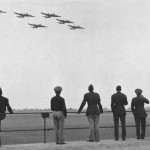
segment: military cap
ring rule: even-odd
[[[54,91],[57,92],[61,92],[62,90],[63,89],[59,86],[58,86],[54,88]]]
[[[136,89],[135,92],[137,94],[141,94],[142,92],[142,90],[140,89]]]

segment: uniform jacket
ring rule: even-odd
[[[145,103],[149,104],[149,100],[148,100],[144,97],[140,96],[136,96],[138,97],[133,98],[131,104],[131,109],[134,115],[138,117],[147,117],[147,114],[144,108],[144,103]]]
[[[54,111],[63,111],[65,117],[67,117],[67,111],[64,98],[63,98],[59,95],[57,95],[51,99],[51,110]]]
[[[123,106],[128,104],[128,103],[126,95],[120,92],[116,92],[118,93],[113,94],[111,98],[111,108],[114,115],[125,116],[126,114],[125,106]]]
[[[86,103],[86,101],[88,105],[86,113],[86,116],[95,115],[100,115],[100,112],[103,113],[103,109],[101,104],[100,101],[100,97],[98,93],[92,92],[88,92],[90,93],[86,93],[84,96],[84,98],[82,102],[78,111],[79,114],[81,112],[83,108]]]
[[[8,99],[2,96],[0,96],[0,113],[5,113],[6,109],[7,108],[10,113],[13,113],[12,108],[10,107]]]

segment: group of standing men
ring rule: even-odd
[[[99,120],[100,116],[103,112],[103,108],[101,104],[101,100],[99,94],[95,92],[94,93],[94,88],[92,84],[88,87],[89,92],[85,94],[82,102],[78,110],[79,115],[86,103],[88,104],[86,114],[89,124],[89,129],[90,129],[88,142],[99,142],[100,137],[99,134]],[[67,118],[67,111],[64,98],[60,96],[62,89],[60,86],[58,86],[54,88],[54,90],[56,94],[51,100],[51,109],[53,112],[53,119],[56,138],[56,144],[65,144],[63,134],[64,136],[64,126],[65,118]],[[120,119],[122,127],[122,140],[124,141],[126,138],[126,124],[125,126],[126,120],[126,114],[125,105],[129,104],[128,103],[126,94],[121,93],[121,86],[117,86],[116,89],[117,92],[111,96],[111,108],[113,113],[114,125],[114,136],[116,141],[119,140],[119,135],[118,131],[119,123],[119,119]],[[140,89],[136,89],[135,91],[136,95],[137,96],[132,99],[131,105],[131,109],[134,116],[136,127],[136,138],[139,139],[144,139],[145,137],[146,119],[147,115],[145,110],[144,107],[144,103],[145,103],[149,104],[149,100],[146,99],[142,94],[142,90]],[[141,131],[140,128],[140,123],[141,125]]]
[[[101,100],[99,94],[95,92],[94,93],[94,89],[93,85],[89,85],[88,90],[90,91],[89,92],[85,94],[82,102],[78,110],[79,115],[86,103],[88,104],[86,114],[89,124],[90,131],[89,136],[88,142],[98,142],[100,138],[99,133],[99,120],[100,116],[103,112],[103,108],[101,104]],[[64,126],[65,118],[67,118],[67,111],[64,98],[60,96],[62,89],[59,85],[58,86],[54,88],[54,90],[56,94],[51,100],[51,109],[53,112],[53,119],[56,138],[56,144],[65,144],[64,139]],[[115,140],[119,140],[118,128],[119,124],[119,119],[120,119],[122,127],[122,140],[124,141],[126,138],[126,124],[125,126],[126,120],[126,114],[125,105],[129,104],[128,103],[126,94],[121,93],[121,86],[117,86],[116,89],[117,92],[111,96],[111,108],[113,113],[114,125],[114,134]],[[137,96],[132,99],[131,105],[131,109],[134,116],[136,127],[136,138],[139,139],[144,139],[145,137],[146,121],[147,114],[144,108],[144,103],[149,104],[149,100],[145,98],[142,94],[142,90],[140,89],[136,89],[135,91],[136,95]],[[0,87],[0,120],[4,120],[6,113],[5,115],[6,108],[10,113],[14,113],[9,103],[8,99],[2,96],[2,90]],[[140,128],[140,124],[141,126],[141,131]]]

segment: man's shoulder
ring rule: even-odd
[[[126,94],[122,93],[120,94],[125,97],[126,97]]]
[[[83,95],[87,95],[94,94],[99,95],[99,93],[95,92],[88,92]]]
[[[54,100],[56,96],[55,96],[50,99],[53,100]]]
[[[136,101],[138,98],[137,97],[133,97],[132,100],[132,101]]]
[[[127,97],[125,94],[120,92],[121,93],[116,93],[112,94],[112,98],[121,97],[123,98],[124,96],[124,98]]]
[[[111,97],[115,97],[119,94],[115,93],[114,94],[113,93]]]
[[[87,96],[91,93],[87,92],[89,93],[85,93],[84,96]]]
[[[55,96],[51,98],[51,101],[58,100],[64,100],[64,98],[60,96],[58,97],[59,96]]]
[[[100,94],[96,92],[92,92],[96,95],[98,95]]]
[[[8,98],[4,97],[5,96],[0,96],[0,99],[6,101],[8,101]]]
[[[112,96],[116,96],[117,94],[117,96],[120,95],[127,96],[123,93],[119,92],[120,93],[116,93],[112,94]]]

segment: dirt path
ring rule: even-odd
[[[54,143],[48,143],[44,144],[40,143],[36,144],[31,144],[13,145],[5,145],[0,148],[2,150],[150,150],[150,138],[147,138],[144,140],[128,139],[125,141],[103,140],[99,142],[95,142],[91,143],[85,141],[81,141],[67,142],[67,144],[63,145],[57,145]]]

